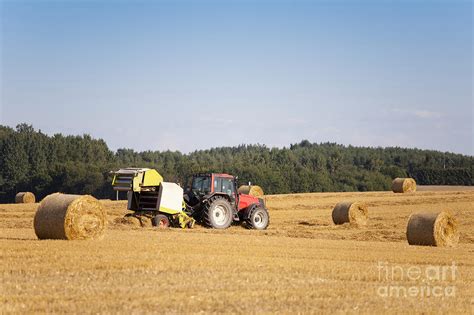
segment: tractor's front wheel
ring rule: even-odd
[[[221,229],[226,229],[232,224],[233,220],[233,214],[232,207],[228,200],[222,197],[217,196],[212,198],[207,202],[203,208],[202,217],[202,221],[205,226],[210,228]]]
[[[263,230],[267,228],[269,224],[269,215],[267,209],[264,208],[260,206],[257,206],[250,210],[250,212],[245,222],[245,226],[250,229],[252,229]]]

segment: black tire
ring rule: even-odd
[[[170,223],[169,218],[165,215],[159,214],[155,216],[154,216],[152,220],[152,222],[153,226],[154,226],[161,229],[165,229],[170,227]]]
[[[267,209],[264,208],[260,206],[256,206],[251,209],[245,222],[245,226],[250,229],[263,230],[264,230],[268,227],[269,223],[269,215]]]
[[[226,229],[232,224],[233,220],[233,210],[231,205],[228,200],[224,198],[219,196],[211,197],[208,202],[204,206],[202,212],[202,222],[205,226],[209,228],[222,229]]]
[[[193,209],[193,212],[189,215],[194,218],[197,222],[202,223],[203,219],[203,214],[202,216],[203,211],[199,210],[200,209],[196,210]]]

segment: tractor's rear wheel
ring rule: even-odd
[[[202,222],[206,227],[218,229],[226,229],[232,224],[233,220],[233,214],[232,207],[228,200],[219,196],[217,196],[212,198],[204,205],[202,213]]]
[[[269,215],[267,209],[266,209],[262,207],[258,206],[251,209],[245,222],[245,226],[250,229],[252,229],[263,230],[267,228],[269,224]]]
[[[152,218],[153,227],[154,226],[161,229],[165,229],[169,227],[170,226],[170,222],[168,217],[164,215],[160,214],[157,215]]]

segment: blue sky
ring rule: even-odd
[[[87,134],[104,139],[113,150],[124,147],[140,150],[179,150],[185,152],[212,147],[256,143],[282,147],[306,139],[315,142],[331,142],[367,146],[404,146],[474,154],[472,74],[472,1],[104,1],[1,1],[1,73],[0,124],[12,126],[25,121],[47,133]]]

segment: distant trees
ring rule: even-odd
[[[389,189],[392,178],[411,176],[420,184],[473,185],[473,157],[456,154],[425,150],[398,148],[368,148],[338,145],[334,143],[311,143],[305,140],[288,148],[268,148],[263,145],[244,145],[196,151],[186,155],[179,152],[167,151],[152,151],[136,152],[130,149],[120,149],[115,152],[111,152],[103,140],[94,139],[87,135],[80,136],[46,135],[29,125],[21,124],[14,129],[0,125],[0,202],[12,201],[17,191],[33,191],[39,199],[50,193],[58,191],[69,193],[90,194],[100,198],[114,198],[109,171],[123,167],[145,167],[156,168],[167,181],[177,182],[185,185],[192,174],[200,172],[224,172],[238,175],[241,183],[251,182],[262,186],[266,193],[285,193],[339,191],[368,191]]]
[[[88,136],[63,136],[59,134],[50,137],[40,132],[36,132],[32,126],[21,124],[14,130],[8,127],[0,126],[0,191],[4,192],[0,197],[0,201],[10,201],[18,191],[31,191],[37,194],[40,198],[50,193],[58,191],[70,193],[85,193],[103,196],[110,194],[108,169],[116,166],[114,154],[108,148],[103,140],[96,140]]]

